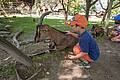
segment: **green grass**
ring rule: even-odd
[[[3,77],[9,75],[14,75],[15,73],[14,68],[15,70],[15,64],[10,64],[8,65],[0,66],[0,70],[1,74]]]
[[[9,30],[13,33],[14,33],[12,36],[11,34],[11,38],[15,33],[21,30],[25,31],[24,32],[22,35],[30,37],[27,35],[35,34],[36,30],[36,27],[38,23],[39,18],[35,18],[36,20],[36,22],[33,22],[33,18],[31,17],[18,17],[14,18],[12,17],[8,17],[10,18],[5,20],[6,19],[2,18],[3,19],[6,21],[8,22],[0,23],[1,26],[9,25],[13,25],[14,27],[11,29]],[[69,28],[70,27],[64,24],[64,19],[49,19],[45,18],[43,21],[43,24],[47,24],[50,25],[50,26],[55,28],[61,31],[69,31],[67,30],[71,31],[71,29]],[[101,21],[89,21],[88,25],[87,26],[86,28],[89,32],[91,29],[93,24],[98,24],[100,26],[104,27],[105,26],[105,22],[104,24],[101,24]],[[115,25],[114,22],[109,22],[109,26],[111,26]],[[97,42],[99,39],[100,38],[97,38]]]
[[[10,30],[13,32],[17,32],[21,30],[24,30],[25,35],[26,34],[33,33],[31,32],[36,31],[36,27],[38,23],[39,18],[36,18],[36,22],[33,22],[33,18],[31,17],[19,17],[15,18],[9,17],[9,18],[6,23],[5,21],[2,25],[1,23],[0,25],[4,26],[8,24],[11,25],[15,26]],[[43,24],[47,24],[50,25],[50,26],[55,28],[61,31],[65,31],[70,30],[71,32],[71,29],[69,28],[70,27],[64,24],[64,19],[49,19],[45,18],[43,21]],[[105,24],[101,25],[101,22],[99,21],[89,21],[89,23],[86,28],[88,30],[90,30],[91,29],[93,24],[98,24],[103,27],[104,27]],[[109,22],[109,26],[111,26],[115,24],[113,22]],[[3,17],[2,19],[4,19]]]

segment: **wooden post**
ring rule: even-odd
[[[17,61],[24,64],[24,65],[29,67],[32,66],[33,63],[31,59],[27,56],[20,50],[17,48],[12,44],[5,39],[1,37],[0,38],[0,49],[1,49],[5,51],[9,54]]]

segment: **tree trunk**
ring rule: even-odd
[[[68,15],[69,5],[69,0],[68,0],[66,8],[67,8],[66,12],[65,16],[66,14],[65,19],[66,21],[68,19]]]
[[[67,13],[68,14],[66,10],[65,15],[65,21],[66,21],[68,17]]]
[[[114,0],[110,0],[110,1],[108,9],[108,13],[105,26],[105,29],[109,28],[108,27],[110,17],[112,6]]]
[[[91,4],[91,0],[86,0],[86,15],[85,15],[87,20],[88,20],[90,7],[91,6],[90,2]]]
[[[101,23],[104,23],[107,13],[107,9],[106,8],[105,13],[102,19]]]
[[[88,20],[89,15],[89,11],[90,7],[87,7],[86,12],[86,19]]]
[[[5,39],[0,37],[0,49],[2,49],[2,50],[7,52],[9,54],[17,61],[24,64],[24,65],[29,67],[32,66],[33,63],[31,59],[27,56],[20,50],[13,45]]]
[[[87,7],[86,7],[86,18],[88,20],[89,17],[89,11],[91,6],[95,4],[98,0],[95,0],[92,2],[92,0],[86,0],[86,5]],[[91,2],[92,2],[92,3]]]

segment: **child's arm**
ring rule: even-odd
[[[67,34],[71,34],[73,36],[77,38],[79,38],[78,35],[78,34],[70,32],[71,31],[67,31],[66,30]]]
[[[82,53],[75,55],[77,56],[69,55],[68,54],[68,58],[73,59],[77,59],[82,57],[88,54],[89,53],[85,53],[81,52]]]
[[[107,27],[109,28],[113,28],[118,27],[116,25],[114,26]]]
[[[77,43],[76,46],[79,46],[79,43]]]

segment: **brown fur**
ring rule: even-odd
[[[58,51],[59,50],[65,49],[67,47],[73,46],[77,44],[78,41],[79,40],[71,35],[66,34],[66,32],[62,32],[58,30],[54,29],[56,28],[51,27],[48,25],[43,25],[40,27],[41,26],[37,26],[37,29],[35,38],[36,42],[42,41],[46,39],[44,38],[50,38],[53,43],[54,41],[55,49],[56,50]]]
[[[93,28],[90,30],[95,32],[94,36],[95,35],[94,37],[102,37],[104,34],[104,29],[99,26],[98,24],[95,24],[91,27]]]

